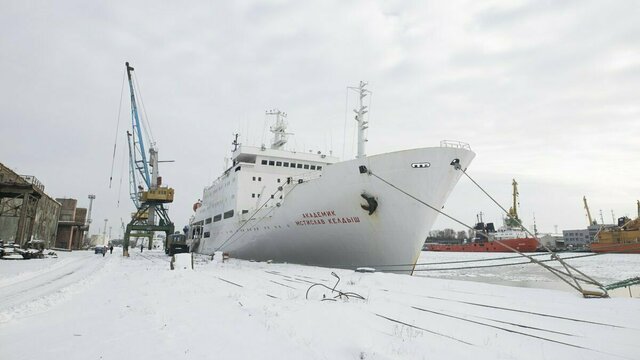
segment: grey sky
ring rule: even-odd
[[[231,147],[231,133],[240,130],[242,143],[258,145],[263,140],[264,110],[278,108],[289,113],[292,149],[330,151],[341,157],[346,137],[346,158],[354,156],[353,123],[350,113],[345,137],[345,87],[367,79],[373,93],[367,154],[434,145],[444,138],[469,142],[478,156],[468,171],[505,205],[509,205],[512,177],[520,183],[521,213],[527,225],[535,214],[540,231],[586,226],[581,196],[588,196],[593,214],[602,208],[606,222],[611,222],[611,213],[634,216],[640,176],[637,157],[640,109],[640,4],[635,1],[487,1],[423,1],[419,2],[325,1],[224,2],[200,1],[160,5],[155,1],[59,2],[4,1],[0,7],[0,75],[0,161],[18,172],[38,176],[52,197],[75,197],[86,207],[88,193],[96,193],[93,233],[109,218],[115,235],[131,211],[126,174],[123,180],[120,208],[116,208],[126,128],[129,124],[127,91],[122,109],[114,187],[108,188],[111,160],[125,60],[135,66],[145,105],[162,158],[177,160],[160,168],[166,184],[176,188],[176,199],[169,212],[179,228],[187,222],[193,202],[201,197],[202,188],[220,174]],[[450,198],[445,210],[470,224],[481,209],[487,220],[499,222],[499,211],[463,178]],[[435,227],[450,226],[449,222],[439,220]]]

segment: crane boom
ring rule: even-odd
[[[142,136],[142,133],[138,110],[131,73],[135,69],[125,62],[130,92],[131,103],[132,123],[133,134],[132,132],[132,142],[133,152],[130,154],[133,164],[142,177],[148,190],[151,186],[151,178],[149,173],[148,162],[146,156],[144,140]],[[134,192],[138,190],[135,188]]]
[[[127,130],[127,140],[130,157],[129,166],[129,180],[130,196],[136,208],[140,208],[140,203],[138,193],[138,187],[136,178],[135,167],[135,163],[133,157],[132,141],[131,139],[133,135]]]
[[[590,213],[590,210],[588,206],[586,196],[583,196],[584,207],[586,211],[589,223],[589,226],[597,224],[596,223],[595,220],[594,222]]]

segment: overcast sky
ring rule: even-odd
[[[192,204],[202,196],[202,189],[220,174],[231,149],[232,133],[240,130],[242,143],[256,145],[262,143],[266,109],[278,108],[288,113],[289,130],[295,133],[289,144],[290,149],[330,151],[347,159],[355,156],[352,113],[344,135],[346,87],[365,79],[373,92],[367,154],[436,145],[444,138],[468,142],[477,155],[468,172],[506,207],[510,202],[512,177],[520,183],[520,212],[527,226],[532,224],[534,212],[539,231],[585,227],[587,223],[581,197],[587,195],[593,215],[599,219],[599,209],[608,224],[614,216],[635,216],[640,182],[640,151],[640,4],[636,1],[337,1],[195,1],[160,4],[156,1],[3,1],[0,7],[0,161],[19,173],[37,176],[52,197],[77,197],[80,206],[88,206],[87,194],[95,193],[92,233],[99,231],[107,217],[114,236],[120,234],[120,218],[126,222],[133,207],[128,197],[128,175],[121,176],[127,129],[130,125],[127,88],[116,133],[125,60],[133,64],[161,159],[176,161],[160,168],[165,183],[176,189],[176,200],[170,207],[170,214],[179,229],[188,222]],[[500,223],[500,212],[466,179],[459,181],[444,210],[470,224],[478,211],[484,211],[486,220]],[[118,140],[113,186],[109,188],[114,139]],[[449,221],[438,220],[436,229],[451,225]],[[350,96],[348,109],[355,106]]]

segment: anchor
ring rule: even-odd
[[[367,204],[361,204],[362,209],[368,211],[369,215],[372,215],[376,210],[378,206],[378,202],[377,201],[373,196],[369,195],[365,192],[361,193],[361,197],[367,201]]]

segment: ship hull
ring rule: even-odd
[[[591,251],[597,253],[609,253],[640,254],[640,243],[591,243]]]
[[[319,178],[283,186],[284,197],[279,206],[265,207],[232,220],[215,223],[208,229],[212,237],[199,240],[196,245],[197,252],[208,254],[218,251],[228,252],[232,257],[250,260],[284,262],[339,268],[373,267],[383,271],[410,273],[420,254],[423,242],[437,217],[438,213],[398,190],[402,190],[439,210],[443,207],[446,199],[462,174],[450,164],[456,158],[465,169],[476,154],[466,149],[441,147],[408,150],[378,155],[337,163],[326,167]],[[361,194],[375,198],[378,205],[372,215],[361,205],[367,205]],[[194,222],[211,215],[197,212]],[[377,176],[361,171],[361,166],[365,167]],[[423,164],[429,163],[429,167],[415,167],[416,163]],[[397,188],[383,182],[382,178]]]
[[[535,252],[539,245],[537,240],[533,238],[518,238],[516,239],[508,239],[500,240],[500,242],[492,241],[480,243],[458,244],[426,244],[425,246],[428,251],[462,252],[514,252],[510,248],[516,249],[521,252]]]

